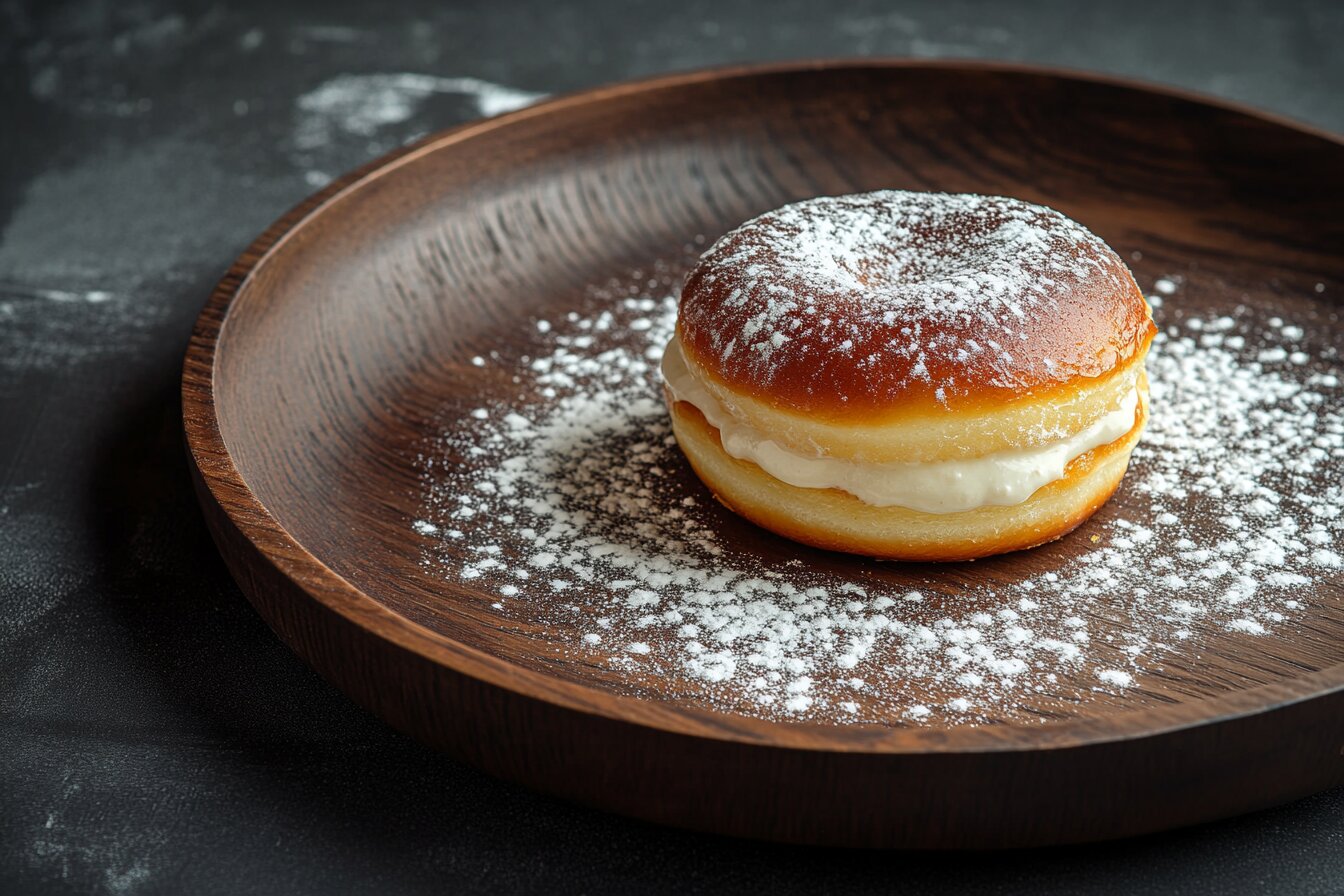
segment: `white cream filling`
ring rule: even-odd
[[[733,457],[755,463],[776,479],[800,488],[841,489],[874,506],[898,506],[929,513],[955,513],[989,505],[1012,506],[1024,502],[1041,487],[1064,477],[1066,465],[1086,452],[1120,438],[1133,428],[1139,396],[1137,385],[1128,391],[1118,407],[1071,437],[1036,447],[1005,450],[975,458],[922,463],[867,463],[825,456],[805,456],[785,447],[733,415],[690,371],[678,340],[673,338],[664,354],[661,366],[663,377],[674,399],[694,405],[718,431],[725,451]]]

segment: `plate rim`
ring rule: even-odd
[[[869,722],[843,725],[758,718],[698,707],[672,706],[548,675],[470,646],[404,617],[336,573],[283,527],[243,478],[220,431],[215,400],[216,355],[234,303],[245,296],[255,277],[299,231],[358,190],[425,155],[531,118],[560,115],[572,108],[711,81],[747,80],[825,71],[920,70],[1034,76],[1120,88],[1208,106],[1298,132],[1344,148],[1344,136],[1236,101],[1134,78],[1046,65],[986,60],[853,57],[726,65],[656,75],[559,94],[524,108],[439,131],[376,158],[340,176],[281,215],[244,249],[214,288],[193,327],[182,369],[181,401],[187,449],[203,503],[207,497],[260,556],[294,588],[386,645],[470,679],[566,710],[675,735],[742,745],[806,751],[880,755],[1026,752],[1096,746],[1169,734],[1272,712],[1344,691],[1344,661],[1305,675],[1205,699],[1125,710],[1095,719],[1069,719],[1029,725],[960,725],[946,728],[892,727]],[[1026,737],[1004,737],[1005,732],[1031,732]]]

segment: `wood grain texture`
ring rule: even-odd
[[[495,774],[596,806],[675,825],[794,842],[866,846],[991,847],[1096,840],[1206,820],[1280,802],[1344,781],[1344,594],[1338,577],[1311,594],[1306,617],[1281,638],[1208,634],[1197,656],[1177,657],[1127,700],[1074,692],[1042,696],[1034,710],[1047,723],[940,727],[781,723],[710,710],[648,681],[634,694],[616,671],[568,661],[547,631],[498,618],[490,595],[434,577],[408,527],[422,494],[413,454],[443,410],[511,393],[505,367],[474,368],[468,359],[511,331],[518,355],[530,349],[518,320],[571,308],[589,285],[668,256],[695,234],[717,234],[754,214],[806,196],[893,187],[1007,194],[1050,205],[1085,222],[1122,253],[1141,245],[1140,278],[1195,265],[1204,283],[1185,299],[1194,306],[1232,288],[1249,304],[1290,309],[1319,282],[1344,285],[1344,146],[1334,139],[1218,104],[1108,81],[1009,67],[926,64],[834,63],[685,75],[579,94],[433,137],[343,178],[275,223],[232,267],[200,318],[187,355],[182,392],[186,430],[204,511],[228,565],[263,617],[315,669],[393,725]],[[1044,562],[1031,552],[942,572],[942,593],[953,597],[968,578],[1008,583]],[[764,553],[785,549],[742,524],[730,534]],[[1338,308],[1319,299],[1307,310],[1338,329]]]

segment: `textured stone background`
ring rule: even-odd
[[[1020,3],[692,2],[660,5],[610,0],[582,4],[283,2],[0,2],[0,892],[583,892],[834,891],[1102,893],[1344,892],[1344,792],[1335,791],[1274,812],[1144,840],[1077,849],[968,857],[851,854],[768,847],[659,829],[557,803],[462,768],[392,733],[313,675],[275,639],[245,603],[215,555],[188,488],[175,398],[180,359],[192,321],[224,267],[270,220],[332,176],[417,135],[552,93],[651,73],[734,61],[864,55],[1017,59],[1130,75],[1229,97],[1338,132],[1344,131],[1344,3]]]

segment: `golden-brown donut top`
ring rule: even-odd
[[[761,215],[723,236],[706,252],[685,282],[676,329],[684,350],[703,370],[727,387],[777,407],[824,418],[866,417],[919,409],[948,410],[1007,401],[1082,378],[1103,376],[1145,350],[1155,330],[1145,301],[1126,265],[1099,237],[1058,211],[1011,198],[960,194],[886,191],[810,199]]]

